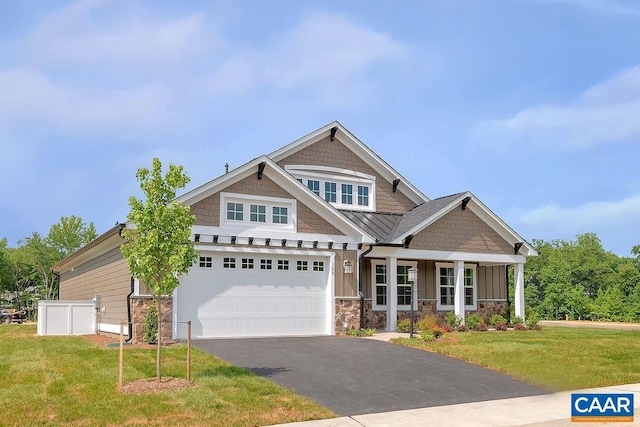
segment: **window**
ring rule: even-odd
[[[262,223],[266,222],[266,207],[265,205],[261,205],[251,204],[250,207],[250,221],[253,222],[262,222]]]
[[[225,257],[223,259],[223,268],[235,269],[236,267],[236,260],[235,258]]]
[[[243,221],[243,204],[241,203],[228,202],[227,205],[227,218],[228,220],[239,221]]]
[[[273,213],[273,223],[276,224],[287,224],[288,220],[288,208],[284,207],[282,207],[274,206],[272,211]]]
[[[212,266],[212,257],[199,256],[199,267],[206,268],[211,268]]]
[[[372,263],[372,283],[373,309],[379,311],[387,309],[387,305],[389,301],[388,271],[388,267],[385,261],[374,261]],[[411,283],[409,280],[409,269],[417,267],[417,263],[413,261],[397,261],[396,277],[397,295],[395,302],[399,311],[410,310],[411,300]],[[418,302],[414,301],[414,309]]]
[[[369,204],[369,188],[365,186],[360,186],[360,185],[357,187],[358,191],[358,206],[368,206]]]
[[[278,260],[277,267],[278,270],[289,270],[289,261],[287,260]]]
[[[313,271],[320,271],[320,272],[324,271],[324,262],[322,261],[314,261],[313,264]]]
[[[408,271],[411,266],[405,265],[397,265],[397,287],[398,285],[397,303],[399,305],[410,305],[411,301],[411,284],[408,279]]]
[[[307,183],[308,188],[313,191],[316,195],[320,195],[320,181],[316,180],[308,180]]]
[[[375,286],[375,301],[377,306],[386,306],[387,302],[387,279],[386,264],[375,265],[375,276],[374,280]]]
[[[254,269],[254,259],[248,258],[243,258],[242,261],[242,269]]]
[[[297,261],[297,271],[308,271],[308,262],[306,261]]]
[[[325,200],[330,203],[335,203],[336,201],[336,196],[337,186],[335,182],[325,182]]]
[[[450,263],[436,263],[437,279],[437,291],[438,295],[437,306],[437,310],[453,310],[455,303],[455,278],[454,265]],[[476,310],[477,306],[477,290],[476,265],[469,264],[465,264],[463,274],[464,302],[465,306],[465,310]]]
[[[342,204],[347,205],[352,205],[353,203],[353,185],[349,184],[342,184],[341,186],[341,190],[342,194],[341,199]]]
[[[261,259],[260,266],[261,270],[271,270],[272,268],[272,260],[268,259]]]

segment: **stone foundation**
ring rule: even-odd
[[[144,325],[150,304],[155,304],[155,301],[151,298],[141,298],[135,297],[131,299],[131,308],[133,327],[133,343],[139,343],[144,341]],[[172,339],[172,298],[162,298],[162,324],[163,342],[168,341]]]
[[[347,300],[343,300],[337,299],[335,302],[335,333],[338,334],[345,332],[344,324],[346,321],[347,325],[346,330],[353,329],[360,329],[360,301],[351,299]]]

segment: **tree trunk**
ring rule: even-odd
[[[157,349],[157,382],[161,382],[161,350],[163,333],[162,332],[162,310],[161,297],[156,297],[157,310],[158,316],[158,326]]]

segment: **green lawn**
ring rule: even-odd
[[[569,390],[632,383],[640,383],[640,331],[592,329],[545,328],[541,331],[475,332],[449,334],[450,340],[441,340],[430,342],[423,342],[418,339],[393,339],[394,343],[421,348],[426,350],[448,355],[505,373],[520,380],[555,391]]]
[[[35,325],[0,325],[0,425],[58,425],[63,424],[89,426],[100,425],[160,425],[253,426],[334,417],[333,412],[255,375],[249,371],[231,366],[196,349],[192,353],[192,376],[195,386],[188,389],[142,395],[121,394],[117,389],[118,363],[119,349],[98,348],[83,337],[37,337]],[[126,348],[124,381],[155,377],[155,349]],[[163,349],[163,376],[186,377],[186,345],[177,345]]]

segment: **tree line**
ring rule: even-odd
[[[96,238],[97,233],[93,223],[87,224],[81,217],[72,216],[62,217],[58,223],[52,225],[45,236],[36,231],[30,236],[20,240],[15,247],[9,247],[7,238],[0,239],[0,306],[30,310],[38,300],[58,300],[59,281],[56,275],[51,271],[54,265],[69,255]]]

